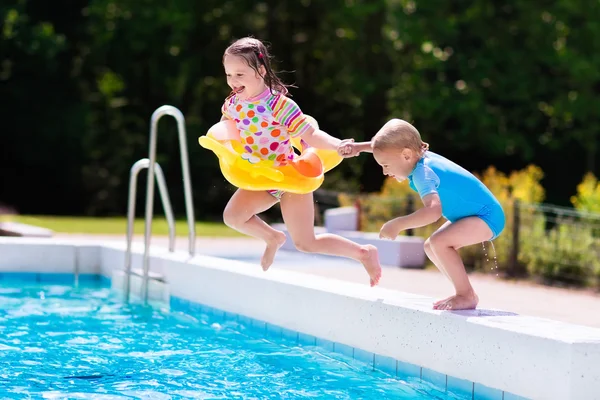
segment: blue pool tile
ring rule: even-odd
[[[100,275],[94,274],[80,274],[79,277],[79,282],[82,283],[98,283],[102,285],[109,285],[111,284],[111,280]]]
[[[190,308],[191,304],[189,300],[181,298],[177,298],[178,305],[182,308],[182,311],[188,311]]]
[[[197,318],[201,312],[201,309],[199,304],[190,302],[189,300],[185,299],[179,299],[180,303],[179,304],[179,311],[192,315]]]
[[[316,338],[315,336],[302,333],[298,333],[298,344],[302,346],[316,346]]]
[[[473,383],[467,380],[456,378],[451,376],[447,376],[447,391],[448,391],[461,396],[468,396],[473,397]]]
[[[225,312],[222,310],[217,309],[215,308],[211,308],[210,311],[210,315],[214,321],[215,320],[218,322],[223,321],[225,318]]]
[[[251,322],[251,329],[256,332],[259,333],[264,334],[266,331],[266,322],[260,320],[254,319],[252,319]]]
[[[524,397],[513,394],[508,392],[504,392],[504,395],[503,400],[530,400]]]
[[[371,352],[356,348],[354,348],[354,359],[359,360],[357,361],[363,362],[369,365],[370,365],[372,369],[374,366],[374,354]]]
[[[186,301],[185,308],[186,306],[186,311],[194,316],[198,317],[202,314],[207,315],[209,310],[210,309],[201,304],[194,302],[190,301]]]
[[[337,353],[342,354],[348,357],[353,358],[354,358],[354,348],[350,346],[336,342],[334,345],[334,352]]]
[[[334,343],[335,342],[324,339],[318,338],[316,340],[316,344],[317,346],[322,348],[327,351],[332,352],[334,351]]]
[[[298,335],[299,335],[297,331],[290,330],[285,328],[282,328],[282,337],[285,341],[292,342],[295,346],[298,342]]]
[[[37,279],[38,282],[58,284],[74,284],[75,280],[74,274],[68,273],[39,273]]]
[[[282,336],[282,328],[276,325],[275,325],[268,323],[266,325],[266,333],[267,337],[275,339],[280,339]]]
[[[474,389],[474,400],[502,400],[503,396],[503,392],[500,390],[491,388],[481,384],[475,382]]]
[[[62,284],[71,285],[75,284],[75,274],[71,273],[49,273],[27,272],[4,272],[0,274],[0,281],[10,282],[33,283]],[[80,283],[90,283],[107,286],[110,286],[111,280],[100,275],[96,274],[80,274],[78,277]]]
[[[447,381],[447,377],[445,374],[426,368],[422,368],[421,373],[421,379],[443,389],[446,389]]]
[[[211,307],[201,304],[190,301],[189,307],[191,312],[195,312],[206,315],[210,315],[211,311]]]
[[[421,367],[407,362],[397,361],[397,377],[404,380],[408,378],[421,378]]]
[[[0,274],[1,281],[14,282],[37,282],[39,278],[39,274],[32,272],[6,272]]]
[[[111,278],[103,275],[100,275],[99,278],[102,284],[105,285],[110,285],[112,281],[111,282]]]
[[[212,316],[214,312],[214,308],[207,305],[201,304],[199,304],[199,308],[200,308],[202,314],[206,314],[208,316]],[[192,305],[197,304],[199,303],[193,303],[192,301]]]
[[[243,327],[247,329],[250,329],[252,326],[252,319],[246,316],[240,315],[239,315],[238,319],[238,323]]]
[[[396,377],[397,367],[397,361],[390,357],[379,355],[380,354],[375,354],[374,368],[383,372],[391,375]]]
[[[229,312],[224,312],[224,314],[223,319],[226,321],[237,321],[238,319],[238,314]]]
[[[172,296],[170,296],[169,305],[170,309],[174,311],[179,311],[183,312],[185,310],[184,303],[186,301],[178,297]]]

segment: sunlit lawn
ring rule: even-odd
[[[27,216],[19,215],[17,216],[4,216],[0,218],[0,221],[13,221],[45,228],[52,230],[56,233],[114,235],[123,235],[126,233],[127,221],[125,217],[96,218],[88,217],[39,216]],[[231,229],[222,223],[212,222],[195,222],[196,236],[223,237],[242,236],[241,234]],[[152,230],[152,235],[168,235],[168,226],[165,218],[158,217],[153,219]],[[175,231],[177,236],[187,236],[188,232],[187,222],[183,220],[176,221]],[[134,234],[144,234],[144,219],[136,219],[134,223]]]

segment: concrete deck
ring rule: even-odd
[[[521,281],[511,282],[492,276],[494,275],[470,274],[471,281],[480,298],[480,308],[499,309],[519,314],[546,318],[576,324],[600,328],[600,294],[589,291],[549,287]],[[293,270],[298,272],[317,275],[339,280],[368,283],[368,278],[361,265],[351,260],[326,256],[307,255],[293,251],[279,251],[272,268]],[[380,283],[380,287],[439,298],[452,294],[452,285],[436,269],[414,270],[385,266]],[[258,265],[264,245],[258,240],[242,238],[197,238],[196,243],[196,254],[210,255],[252,263]],[[124,241],[126,236],[65,235],[58,234],[54,237],[75,237],[92,240],[113,241]],[[151,245],[166,247],[168,242],[167,237],[152,237]],[[186,250],[188,246],[187,237],[178,237],[176,244],[177,250]],[[143,241],[143,237],[135,236],[134,241]]]

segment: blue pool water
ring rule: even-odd
[[[353,359],[314,347],[305,347],[267,339],[235,322],[220,322],[205,314],[193,315],[134,304],[127,305],[105,284],[89,281],[79,286],[25,282],[0,282],[0,398],[173,399],[186,398],[217,399],[285,399],[308,398],[357,399],[464,399],[417,379],[405,381],[389,376]]]

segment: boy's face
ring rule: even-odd
[[[411,150],[406,148],[402,150],[396,149],[387,149],[383,150],[377,149],[373,150],[373,155],[378,164],[382,167],[384,175],[391,176],[400,182],[404,181],[414,168],[414,163]]]
[[[249,66],[247,62],[243,57],[231,55],[226,55],[223,62],[228,84],[237,95],[240,100],[245,100],[256,96],[263,92],[266,88],[263,77],[257,73],[254,69]],[[261,73],[263,73],[264,67],[260,66]]]

